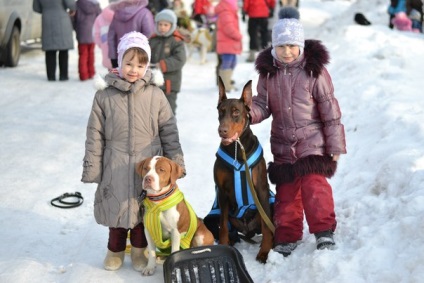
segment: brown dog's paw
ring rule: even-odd
[[[259,252],[256,257],[256,260],[261,263],[265,264],[267,262],[268,254],[263,252]]]

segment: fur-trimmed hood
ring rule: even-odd
[[[299,61],[307,73],[312,73],[313,78],[317,78],[321,72],[322,68],[329,63],[330,59],[329,53],[326,47],[318,40],[306,40],[305,45],[304,52],[300,56],[299,60],[289,64],[295,64]],[[276,74],[277,70],[277,64],[280,64],[273,57],[271,53],[272,47],[269,47],[261,52],[258,56],[255,62],[255,67],[260,75],[266,75],[269,73],[270,77]]]

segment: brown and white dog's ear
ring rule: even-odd
[[[141,177],[145,177],[143,175],[143,169],[145,164],[148,160],[150,158],[146,158],[148,159],[145,159],[139,162],[136,166],[136,171]]]
[[[177,179],[179,179],[182,175],[183,177],[184,172],[183,168],[178,164],[175,162],[171,160],[170,159],[171,169],[171,176],[170,178],[171,184],[176,184]]]

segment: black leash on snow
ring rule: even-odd
[[[80,192],[77,192],[73,193],[65,193],[51,200],[51,205],[60,208],[74,208],[80,206],[83,202],[83,198]]]

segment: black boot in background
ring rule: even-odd
[[[56,79],[55,75],[56,71],[56,51],[46,51],[45,53],[45,57],[46,69],[48,81],[55,81]]]
[[[61,81],[65,81],[69,79],[68,74],[68,50],[60,50],[59,53],[59,69],[60,73],[59,80]]]

